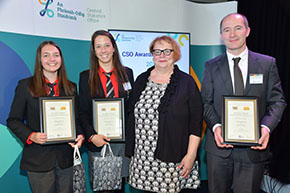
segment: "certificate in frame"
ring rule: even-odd
[[[125,126],[124,105],[124,98],[106,98],[104,99],[93,99],[92,101],[93,121],[93,125],[96,132],[98,134],[104,135],[109,138],[111,142],[121,142],[125,141]]]
[[[257,146],[261,145],[258,142],[261,135],[260,125],[259,120],[259,111],[258,98],[250,96],[223,96],[222,125],[222,134],[225,144],[237,145],[244,146]]]
[[[52,144],[61,143],[74,142],[76,138],[75,116],[74,97],[73,96],[69,97],[39,97],[40,113],[40,131],[47,134],[47,142],[44,144]]]

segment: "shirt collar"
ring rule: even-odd
[[[226,50],[228,61],[232,61],[233,58],[240,57],[242,61],[243,59],[243,62],[246,58],[247,60],[248,53],[248,49],[246,46],[246,48],[243,52],[238,55],[234,55],[230,53],[227,51]]]
[[[106,73],[110,73],[114,71],[114,68],[111,68],[113,69],[109,72],[105,72],[103,68],[100,66],[99,67],[99,71],[101,74]]]
[[[51,83],[46,77],[45,80],[46,83],[54,84],[54,82],[57,86],[58,85],[59,79],[59,77],[57,77],[56,81]]]

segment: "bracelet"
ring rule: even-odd
[[[88,141],[91,142],[92,138],[96,135],[94,133],[89,139]]]

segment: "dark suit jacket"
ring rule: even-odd
[[[79,114],[81,127],[83,128],[87,141],[93,134],[97,134],[93,127],[93,122],[92,117],[93,119],[92,110],[92,99],[96,99],[105,98],[104,90],[100,95],[96,95],[92,98],[90,95],[90,88],[88,83],[89,71],[87,70],[80,73],[79,86]],[[131,86],[133,86],[134,80],[133,75],[133,71],[129,68],[125,67],[125,70],[129,79]],[[122,92],[122,89],[119,88],[119,98],[125,98],[125,102],[126,102],[129,96],[129,92]],[[89,142],[89,143],[85,144],[88,146],[89,150],[95,152],[95,151],[99,151],[102,149],[97,147],[93,144]],[[99,87],[101,87],[102,89],[101,81]],[[126,103],[125,103],[125,107],[126,107]]]
[[[259,99],[260,110],[259,108],[260,122],[262,124],[268,126],[271,132],[274,130],[281,118],[286,105],[276,64],[274,58],[249,51],[248,62],[248,73],[246,85],[244,93],[245,96],[257,96]],[[217,148],[215,141],[212,128],[216,123],[221,123],[222,103],[222,95],[233,95],[233,89],[228,62],[226,53],[219,56],[207,62],[206,61],[201,90],[204,112],[204,118],[208,126],[206,143],[205,146],[206,151],[216,155],[226,157],[230,155],[232,149]],[[250,158],[253,162],[265,161],[268,157],[268,149],[262,151],[258,150],[252,150],[248,147],[247,151]],[[249,80],[250,74],[263,74],[263,84],[250,84]]]
[[[67,168],[73,166],[73,148],[66,143],[62,144],[48,145],[40,145],[35,143],[29,144],[25,143],[32,132],[40,132],[40,118],[39,101],[37,97],[33,97],[30,93],[28,89],[29,83],[32,79],[31,77],[26,79],[20,80],[16,89],[15,94],[8,119],[7,120],[7,125],[11,130],[21,141],[24,145],[20,168],[24,170],[30,171],[34,171],[39,172],[52,170],[55,166],[56,160],[61,168]],[[78,119],[76,117],[76,126],[77,134],[82,134],[81,130],[78,123]],[[60,96],[65,96],[64,92],[60,89]],[[77,98],[77,93],[75,92],[74,96]],[[77,90],[75,84],[75,90]]]
[[[160,101],[160,104],[158,108],[159,115],[158,128],[158,137],[157,146],[153,156],[165,162],[172,162],[176,163],[180,162],[187,152],[189,139],[190,135],[200,136],[202,123],[202,108],[200,92],[193,78],[189,75],[179,70],[177,66],[175,66],[174,72],[171,76],[170,81],[163,96]],[[134,155],[135,141],[135,121],[134,110],[136,102],[138,101],[142,91],[145,89],[150,74],[154,67],[152,67],[138,77],[134,85],[128,109],[128,113],[126,139],[126,156],[130,157]]]

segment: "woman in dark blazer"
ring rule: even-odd
[[[19,81],[15,93],[9,116],[7,120],[7,125],[11,130],[20,140],[24,145],[20,168],[27,171],[28,177],[33,193],[52,193],[57,192],[72,193],[72,181],[73,151],[74,143],[63,143],[59,144],[43,145],[47,140],[47,133],[40,133],[40,120],[39,97],[46,96],[73,96],[77,97],[77,89],[75,84],[67,79],[62,53],[58,45],[51,41],[45,41],[40,44],[37,50],[36,55],[35,70],[33,76]],[[77,134],[76,145],[81,146],[84,136],[76,120],[76,130]],[[51,88],[48,86],[52,84]]]
[[[80,73],[79,88],[80,111],[79,112],[81,125],[84,130],[87,141],[87,145],[89,150],[89,157],[94,156],[100,156],[101,147],[111,141],[108,137],[97,133],[93,126],[92,103],[92,99],[98,99],[114,97],[115,98],[125,98],[125,107],[133,81],[133,73],[131,69],[123,66],[121,63],[119,56],[119,52],[115,41],[112,35],[106,31],[101,30],[95,32],[92,36],[91,40],[90,55],[90,69]],[[120,143],[110,143],[114,155],[123,157],[122,177],[128,177],[128,169],[129,159],[124,157],[125,147],[125,143],[118,142]],[[110,97],[111,89],[107,91],[106,83],[110,78],[114,90],[112,95]],[[112,73],[109,79],[104,73]],[[121,189],[124,193],[124,188]],[[101,191],[104,192],[111,192],[109,191]]]
[[[180,57],[180,49],[177,43],[173,39],[168,36],[163,36],[155,39],[150,46],[150,51],[153,55],[154,66],[150,68],[136,79],[130,99],[126,135],[126,155],[131,157],[129,180],[129,184],[135,188],[152,192],[178,192],[185,188],[196,189],[199,185],[197,168],[195,167],[197,150],[199,145],[202,122],[202,106],[200,93],[193,78],[189,75],[183,72],[174,64]]]

